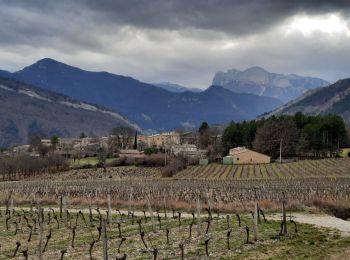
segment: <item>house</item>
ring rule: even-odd
[[[126,149],[124,150],[120,150],[119,155],[119,157],[132,158],[144,158],[145,156],[144,152],[143,151],[139,151],[135,149]]]
[[[194,133],[192,132],[186,132],[184,133],[180,133],[180,143],[183,144],[195,144],[197,143],[197,139]]]
[[[146,147],[154,147],[160,149],[168,149],[171,147],[175,145],[186,144],[196,144],[197,142],[196,136],[191,132],[182,133],[174,131],[170,132],[166,132],[149,135],[139,135],[137,136],[137,140],[139,148],[143,149]]]
[[[56,144],[55,151],[56,154],[59,154],[67,158],[78,157],[86,157],[97,156],[99,149],[102,147],[106,149],[108,148],[108,137],[94,138],[88,137],[83,138],[58,138],[58,143]],[[42,146],[51,147],[51,139],[41,139]]]
[[[72,156],[86,157],[97,156],[99,149],[99,148],[103,147],[102,143],[101,143],[100,139],[96,138],[85,137],[85,138],[73,140],[74,139],[70,140],[73,142],[73,147],[69,146],[71,145],[68,141],[66,144],[64,142],[61,144],[65,144],[65,145],[62,146],[61,150],[59,150],[61,154],[64,154],[66,150],[67,151],[70,152]]]
[[[179,145],[175,145],[171,146],[171,154],[176,155],[174,156],[182,155],[186,157],[199,158],[205,158],[207,154],[208,151],[206,150],[202,150],[198,149],[196,145],[192,144],[177,144]]]
[[[161,133],[148,136],[147,139],[148,147],[153,147],[161,149],[169,149],[172,145],[176,145],[180,144],[180,134],[175,132],[167,132],[165,133]]]
[[[257,164],[270,163],[271,161],[271,157],[251,150],[244,147],[235,147],[237,148],[230,149],[229,154],[233,159],[233,163],[236,164]]]
[[[183,144],[181,145],[173,145],[171,148],[171,153],[175,155],[184,154],[190,153],[197,152],[197,149],[196,145],[192,144]]]
[[[30,145],[19,145],[14,147],[13,146],[12,152],[15,153],[27,153],[30,149]]]
[[[147,148],[149,148],[148,140],[148,136],[146,135],[139,134],[138,136],[137,134],[137,149],[139,150],[143,150]]]

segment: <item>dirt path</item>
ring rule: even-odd
[[[315,225],[315,226],[320,227],[331,228],[340,231],[341,235],[346,236],[350,236],[350,221],[346,221],[329,215],[321,214],[298,213],[292,213],[293,218],[296,222]],[[280,220],[281,218],[280,214],[274,214],[267,217],[273,220]],[[287,216],[287,219],[289,219],[289,216]]]

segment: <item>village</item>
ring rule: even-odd
[[[206,141],[197,132],[187,132],[175,131],[158,133],[149,135],[139,134],[128,129],[124,129],[118,133],[100,137],[88,137],[83,134],[78,138],[63,138],[56,136],[49,138],[33,138],[30,144],[16,146],[2,154],[5,155],[14,155],[25,154],[34,157],[45,156],[49,154],[54,154],[73,161],[77,161],[95,158],[99,161],[104,162],[108,159],[109,161],[114,159],[133,160],[142,159],[146,160],[152,155],[157,154],[165,164],[172,158],[181,158],[193,165],[206,165],[211,162],[220,163],[227,165],[236,164],[258,164],[271,162],[271,157],[257,152],[244,147],[232,147],[225,156],[222,156],[222,152],[217,148],[221,142],[222,135],[220,134],[206,136]]]

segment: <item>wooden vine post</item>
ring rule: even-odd
[[[43,259],[42,252],[43,235],[43,228],[44,222],[42,218],[43,209],[39,206],[38,210],[38,214],[39,234],[38,252],[38,259],[41,260]]]
[[[258,239],[258,217],[259,219],[258,214],[258,202],[255,202],[254,218],[254,241],[257,241]]]
[[[152,231],[156,230],[155,229],[155,226],[153,212],[149,198],[147,196],[147,200],[148,208],[150,213],[152,226]]]
[[[108,239],[107,235],[106,220],[103,220],[102,223],[102,231],[103,247],[103,258],[104,260],[108,260]]]
[[[200,213],[200,198],[198,194],[197,201],[197,206],[196,204],[197,208],[197,232],[199,236],[201,233],[201,228]]]
[[[286,214],[285,203],[286,205],[285,193],[283,192],[282,210],[282,234],[285,235],[287,234],[287,221]]]
[[[110,194],[107,195],[108,209],[108,224],[111,225],[112,223],[112,218],[111,203],[111,198]]]
[[[62,219],[62,215],[63,205],[63,196],[61,196],[60,199],[60,219]]]

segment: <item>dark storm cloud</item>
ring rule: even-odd
[[[87,0],[79,2],[83,8],[101,12],[99,18],[106,22],[133,25],[137,27],[148,28],[172,29],[173,30],[182,29],[187,27],[200,29],[220,31],[228,33],[239,34],[249,34],[264,30],[278,23],[294,14],[299,13],[320,14],[330,12],[339,12],[346,16],[350,8],[350,0],[255,0],[251,1],[233,0],[126,0],[128,1],[112,0],[97,1],[95,0]]]
[[[73,16],[91,15],[89,19],[93,20],[98,23],[121,25],[131,25],[142,28],[155,29],[166,29],[177,30],[187,28],[195,28],[199,29],[220,31],[235,34],[249,34],[268,29],[268,28],[297,13],[320,14],[330,12],[337,12],[347,16],[350,9],[350,0],[254,0],[250,1],[234,0],[78,0],[74,1],[70,0],[49,0],[45,1],[39,0],[18,0],[16,1],[6,1],[8,5],[20,7],[33,11],[56,14],[61,12],[62,17],[69,25],[69,19]]]

